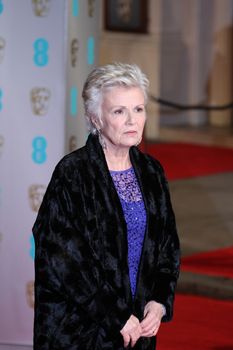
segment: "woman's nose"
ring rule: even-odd
[[[132,111],[128,110],[127,117],[127,123],[130,124],[134,124],[135,122],[134,113]]]

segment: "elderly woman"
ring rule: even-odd
[[[85,146],[65,156],[56,167],[41,206],[33,230],[36,244],[35,275],[35,305],[34,350],[79,350],[112,349],[117,350],[133,347],[146,350],[155,349],[156,337],[161,321],[168,321],[172,318],[174,294],[179,271],[179,242],[166,179],[160,163],[150,156],[142,153],[136,146],[140,143],[146,118],[146,108],[148,81],[146,77],[137,66],[119,63],[100,67],[91,72],[84,86],[83,95],[85,110],[91,133]]]

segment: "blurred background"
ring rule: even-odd
[[[158,338],[158,350],[194,349],[233,350],[232,328],[233,316],[233,98],[233,0],[0,0],[0,281],[0,350],[31,349],[32,341],[34,293],[34,244],[31,229],[54,167],[63,155],[84,145],[87,135],[81,96],[82,87],[87,75],[95,66],[116,61],[138,64],[150,79],[150,96],[147,110],[148,116],[141,149],[159,159],[163,165],[168,178],[181,241],[182,255],[182,264],[175,306],[174,322],[162,325]]]

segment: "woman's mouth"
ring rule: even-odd
[[[138,133],[136,131],[132,130],[133,131],[129,131],[125,132],[125,134],[130,135],[135,135]]]

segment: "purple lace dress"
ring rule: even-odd
[[[137,179],[133,169],[131,166],[131,168],[123,171],[110,171],[116,189],[122,206],[127,227],[128,249],[128,261],[130,282],[131,284],[132,295],[135,296],[136,287],[137,281],[137,276],[139,265],[143,242],[145,233],[146,225],[146,213],[144,203]]]

